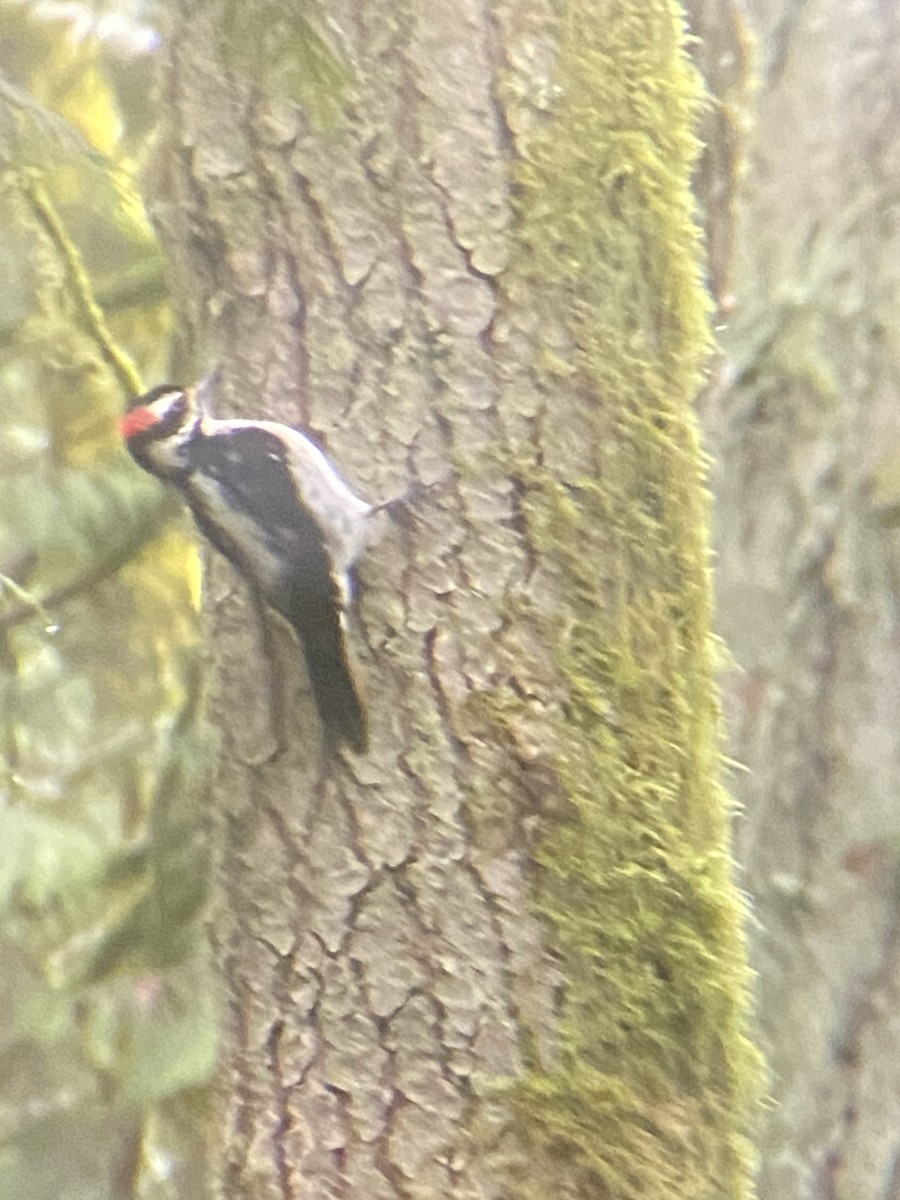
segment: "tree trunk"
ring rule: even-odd
[[[896,617],[898,477],[896,310],[897,260],[893,193],[899,149],[896,77],[900,24],[896,5],[750,1],[747,16],[757,34],[757,74],[746,174],[738,215],[735,317],[723,338],[730,360],[725,384],[704,410],[715,460],[717,578],[720,626],[741,672],[732,672],[727,691],[733,756],[750,770],[734,777],[743,809],[739,843],[756,909],[754,960],[759,972],[760,1019],[773,1072],[774,1104],[762,1148],[761,1195],[767,1200],[895,1200],[900,1194],[900,1097],[895,1080],[900,1059],[897,819],[900,664]]]
[[[370,754],[323,767],[309,703],[288,701],[291,750],[274,760],[272,680],[242,588],[218,565],[210,585],[219,679],[215,711],[226,735],[215,799],[219,902],[211,922],[228,1012],[218,1144],[220,1194],[237,1197],[715,1197],[748,1195],[745,1131],[757,1064],[743,1033],[746,978],[739,903],[730,880],[711,667],[705,497],[690,407],[708,349],[706,305],[689,186],[699,85],[683,51],[680,8],[667,0],[366,3],[329,5],[331,52],[313,27],[272,3],[245,26],[236,7],[185,4],[176,14],[162,101],[170,118],[158,159],[156,216],[172,253],[196,370],[222,356],[221,411],[296,422],[317,435],[352,486],[372,502],[396,497],[414,480],[428,490],[364,563],[351,649],[370,715]]]

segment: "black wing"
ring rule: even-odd
[[[366,748],[365,716],[348,666],[340,617],[341,601],[320,525],[297,492],[288,463],[288,452],[276,435],[262,429],[242,428],[193,437],[189,445],[183,490],[201,531],[264,595],[267,602],[291,623],[299,636],[326,741],[336,750],[344,741],[359,753]],[[191,475],[196,472],[215,482],[219,495],[215,502],[192,485]]]

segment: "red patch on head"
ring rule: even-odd
[[[138,434],[144,432],[159,423],[160,417],[147,407],[137,407],[120,418],[119,423],[119,429],[122,436],[127,441]]]

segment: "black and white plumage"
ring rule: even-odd
[[[270,421],[216,420],[203,413],[198,402],[198,388],[162,385],[135,400],[120,423],[128,451],[141,467],[177,488],[187,503],[201,532],[246,578],[265,602],[290,623],[299,637],[326,744],[335,751],[345,744],[360,754],[367,748],[365,714],[349,668],[344,640],[343,611],[350,599],[349,570],[371,539],[373,508],[352,493],[322,452],[306,436],[286,425]]]

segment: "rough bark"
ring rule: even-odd
[[[898,863],[896,849],[900,696],[896,603],[897,457],[900,439],[895,321],[898,277],[893,193],[900,150],[896,74],[900,26],[895,5],[753,2],[746,6],[757,37],[758,77],[746,174],[738,215],[737,314],[723,339],[731,360],[726,385],[705,411],[715,459],[717,579],[720,627],[737,663],[727,690],[733,756],[750,770],[735,775],[734,786],[745,809],[738,841],[758,917],[752,943],[775,1102],[763,1144],[760,1194],[767,1200],[900,1197],[900,1095],[898,1091]]]
[[[366,562],[351,643],[371,714],[371,753],[340,768],[321,770],[308,703],[287,714],[303,735],[272,763],[268,679],[241,588],[217,567],[211,587],[220,682],[214,707],[226,738],[215,800],[219,899],[211,929],[228,996],[218,1190],[228,1196],[529,1197],[745,1196],[747,1187],[746,1117],[755,1064],[743,1035],[745,968],[717,769],[717,716],[711,678],[705,496],[690,409],[708,344],[689,187],[698,86],[682,50],[679,8],[667,2],[347,3],[328,7],[353,63],[345,110],[324,127],[222,64],[229,9],[214,2],[177,11],[164,96],[171,121],[159,157],[156,217],[172,248],[184,304],[185,342],[225,357],[222,408],[298,422],[319,434],[349,480],[370,500],[388,500],[414,479],[430,488],[409,524],[394,526]]]
[[[745,162],[747,130],[752,108],[754,58],[741,0],[687,0],[686,7],[692,38],[690,49],[707,87],[707,102],[702,109],[698,132],[702,146],[694,181],[702,218],[710,290],[717,309],[717,329],[731,316],[734,308],[733,279],[735,252],[735,199]],[[714,381],[718,370],[711,372]]]

